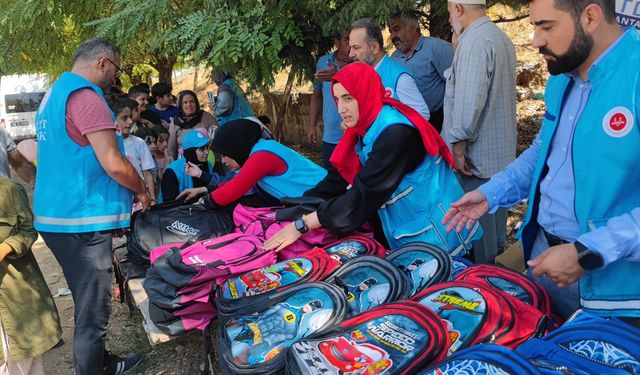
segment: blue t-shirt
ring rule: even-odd
[[[314,90],[321,90],[323,99],[323,110],[322,114],[324,130],[323,131],[323,142],[333,144],[337,144],[340,140],[343,134],[340,128],[340,126],[342,119],[339,114],[331,92],[331,82],[327,82],[316,80],[314,80],[313,85]],[[335,61],[335,52],[320,57],[316,65],[316,71],[325,70],[330,66],[326,63],[329,61],[335,65],[337,65]]]
[[[394,60],[407,68],[412,74],[419,90],[432,113],[442,108],[443,104],[446,80],[444,77],[444,71],[451,67],[454,53],[451,43],[437,38],[421,36],[416,48],[410,57],[406,58],[402,51],[395,50],[391,56]]]
[[[174,106],[170,106],[164,110],[159,110],[155,105],[151,105],[148,109],[155,113],[163,120],[169,123],[178,115],[178,107]]]

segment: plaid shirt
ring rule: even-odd
[[[455,52],[451,73],[447,80],[444,107],[443,137],[450,145],[460,141],[468,141],[466,157],[475,177],[488,178],[500,171],[515,158],[516,148],[516,96],[515,49],[509,38],[486,16],[472,23],[460,36],[458,48]]]

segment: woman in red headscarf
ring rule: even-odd
[[[306,231],[322,226],[339,235],[347,235],[377,214],[390,249],[394,250],[408,243],[415,242],[431,243],[454,255],[466,253],[472,246],[472,241],[480,237],[482,231],[478,224],[460,233],[447,233],[441,222],[448,206],[464,194],[452,170],[453,158],[447,146],[435,129],[417,112],[401,102],[386,96],[381,80],[373,68],[363,63],[352,63],[338,72],[332,79],[333,95],[346,129],[330,160],[341,176],[330,175],[304,195],[319,196],[327,199],[317,211],[305,216],[284,228],[264,243],[266,248],[280,250],[296,240]]]

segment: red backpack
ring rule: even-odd
[[[522,274],[506,268],[494,265],[478,265],[467,268],[456,277],[456,280],[466,280],[480,282],[497,289],[509,295],[519,299],[523,302],[536,308],[549,317],[551,313],[551,305],[550,298],[546,290],[535,281]]]
[[[426,289],[410,299],[416,301],[428,307],[441,317],[446,324],[449,331],[452,343],[450,353],[479,343],[491,343],[514,348],[531,337],[539,337],[547,331],[547,317],[538,310],[515,298],[510,297],[485,284],[469,281],[453,281],[438,284]]]

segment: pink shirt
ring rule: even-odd
[[[81,146],[87,146],[90,144],[85,134],[107,129],[119,130],[113,118],[111,111],[103,98],[92,89],[81,89],[71,94],[67,100],[66,113],[66,129],[71,139]]]

